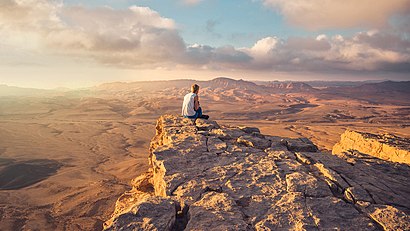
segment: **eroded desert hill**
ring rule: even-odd
[[[212,121],[198,120],[195,125],[191,120],[166,114],[157,121],[156,134],[151,143],[149,162],[151,167],[148,172],[134,179],[132,183],[133,188],[118,199],[112,219],[105,223],[105,230],[331,230],[410,230],[410,199],[409,165],[386,161],[352,150],[334,154],[318,152],[316,146],[306,139],[291,139],[282,137],[263,135],[257,128],[224,126]]]

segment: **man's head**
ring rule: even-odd
[[[191,87],[191,91],[192,93],[196,93],[196,95],[199,91],[199,85],[195,84],[194,83]]]

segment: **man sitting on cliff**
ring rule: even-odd
[[[191,86],[191,93],[189,93],[185,95],[182,107],[182,116],[186,117],[187,118],[195,119],[200,118],[207,119],[210,117],[207,115],[203,115],[202,112],[202,108],[200,107],[198,94],[199,92],[199,87],[196,83]]]

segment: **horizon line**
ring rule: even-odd
[[[382,79],[384,80],[377,79],[355,80],[319,80],[321,79],[313,80],[304,80],[306,81],[298,80],[252,80],[241,78],[237,79],[233,77],[220,76],[207,80],[199,80],[190,78],[170,79],[143,80],[118,81],[107,82],[103,82],[90,86],[80,87],[76,88],[59,86],[57,87],[43,88],[33,87],[29,87],[21,85],[10,85],[6,83],[0,83],[0,86],[13,87],[24,89],[43,90],[62,90],[60,89],[69,90],[83,90],[99,86],[106,84],[112,84],[116,83],[127,84],[149,82],[158,82],[181,81],[193,81],[204,82],[211,81],[217,79],[223,78],[237,81],[244,80],[242,81],[252,82],[256,84],[263,82],[299,82],[303,83],[316,82],[320,82],[331,83],[329,82],[338,83],[358,83],[362,82],[363,83],[370,82],[374,83],[389,82],[389,81],[394,82],[407,82],[410,80],[396,80]]]

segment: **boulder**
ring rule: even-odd
[[[111,225],[105,229],[109,231],[132,230],[152,230],[154,231],[171,230],[175,222],[176,212],[176,206],[175,202],[169,199],[153,196],[155,197],[149,197],[144,200],[136,201],[132,208],[128,212],[120,214],[120,215],[113,219],[113,221]]]
[[[309,140],[305,138],[300,138],[296,139],[284,139],[284,141],[283,141],[285,145],[289,151],[298,152],[314,152],[318,151],[318,149],[316,145],[315,145]]]

